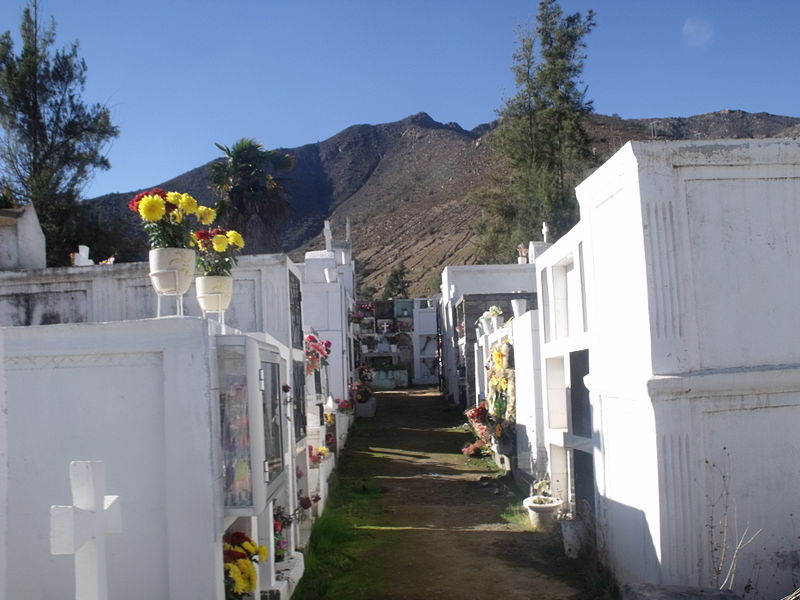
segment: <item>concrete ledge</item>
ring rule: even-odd
[[[679,586],[660,586],[649,584],[625,584],[621,591],[621,600],[741,600],[740,596],[732,592]]]

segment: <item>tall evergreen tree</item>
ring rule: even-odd
[[[41,27],[37,0],[32,0],[24,10],[20,24],[21,52],[15,55],[10,30],[0,36],[0,126],[2,130],[0,141],[0,186],[3,203],[9,205],[34,204],[47,240],[49,263],[55,265],[67,264],[69,252],[76,249],[83,228],[82,209],[78,202],[82,187],[87,183],[94,169],[107,169],[111,166],[102,151],[107,142],[118,135],[118,129],[111,122],[109,109],[99,104],[88,106],[80,99],[86,80],[87,65],[78,55],[78,42],[73,43],[62,50],[51,51],[55,41],[55,23],[53,19],[47,28]]]
[[[555,239],[566,232],[577,220],[577,209],[574,188],[592,161],[590,141],[584,127],[584,119],[593,109],[580,80],[584,64],[585,37],[595,26],[594,13],[564,15],[557,0],[540,0],[534,31],[521,31],[519,46],[513,56],[513,71],[517,91],[499,111],[500,122],[491,139],[507,166],[508,171],[471,197],[484,212],[475,229],[479,238],[478,258],[487,261],[509,261],[517,244],[540,238],[541,222],[546,221]]]
[[[382,294],[382,299],[386,300],[398,298],[408,298],[408,289],[411,283],[406,279],[407,269],[403,261],[392,269],[390,273]]]

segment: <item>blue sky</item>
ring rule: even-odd
[[[89,68],[84,100],[107,104],[122,134],[106,149],[113,169],[97,173],[84,192],[87,197],[154,185],[218,157],[214,141],[228,145],[242,137],[255,137],[268,148],[293,147],[324,140],[352,124],[391,122],[423,110],[441,122],[455,121],[467,129],[492,120],[503,99],[514,93],[510,59],[518,41],[517,28],[533,24],[537,2],[516,0],[211,0],[39,0],[42,15],[56,19],[59,48],[76,39]],[[797,116],[800,93],[796,65],[800,52],[800,3],[786,0],[561,0],[565,12],[596,10],[597,26],[589,37],[584,81],[597,112],[631,118],[687,116],[728,108]],[[0,31],[11,30],[16,41],[24,0],[1,0]]]

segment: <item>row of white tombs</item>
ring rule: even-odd
[[[81,600],[160,598],[176,600],[238,598],[268,592],[274,597],[288,599],[304,570],[302,553],[315,517],[323,510],[328,494],[328,480],[355,416],[359,376],[356,354],[360,346],[348,319],[353,306],[354,270],[348,242],[332,242],[328,234],[325,251],[309,252],[304,264],[295,264],[284,255],[245,256],[234,271],[233,300],[225,315],[202,315],[187,301],[187,313],[154,318],[158,308],[145,263],[111,264],[0,273],[0,347],[2,351],[0,410],[0,599],[76,597]]]
[[[532,243],[518,264],[445,267],[439,315],[443,392],[469,412],[478,435],[470,452],[490,447],[502,466],[529,483],[545,480],[566,511],[592,520],[593,542],[620,582],[726,588],[746,597],[773,600],[794,590],[800,576],[800,547],[795,518],[800,447],[795,441],[800,410],[799,279],[792,276],[800,259],[800,144],[794,140],[720,140],[712,142],[629,143],[577,188],[582,220],[553,245]],[[223,324],[198,316],[152,319],[157,307],[143,264],[0,272],[0,324],[3,354],[0,445],[0,600],[62,597],[74,582],[82,598],[103,598],[106,583],[115,598],[219,599],[254,587],[288,596],[303,570],[301,552],[313,516],[325,504],[327,477],[352,421],[348,384],[358,381],[357,357],[363,347],[349,318],[354,302],[354,272],[349,243],[333,242],[326,231],[326,251],[308,253],[302,266],[281,255],[244,256],[234,274],[234,295]],[[499,302],[505,315],[498,328],[478,317]],[[511,311],[511,300],[528,300],[527,310]],[[305,347],[308,334],[314,335],[317,349]]]

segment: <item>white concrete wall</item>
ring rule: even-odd
[[[7,399],[5,379],[5,368],[0,370],[0,540],[6,540],[8,533],[8,513],[7,509],[8,499],[8,449],[7,426]],[[6,600],[7,596],[7,553],[6,542],[1,542],[0,547],[0,600]],[[0,364],[4,364],[4,335],[0,329]]]
[[[148,263],[122,263],[116,264],[0,272],[0,324],[10,326],[89,322],[106,322],[152,318],[156,316],[156,295],[150,283]],[[284,254],[241,256],[238,268],[233,269],[234,291],[231,307],[226,311],[225,319],[228,325],[245,332],[266,331],[286,345],[290,342],[289,320],[288,271],[302,277],[296,266]],[[195,296],[194,284],[184,297],[184,315],[199,316],[201,312]],[[175,298],[166,296],[162,301],[162,315],[175,315]]]
[[[212,423],[218,409],[212,393],[207,326],[201,319],[165,319],[127,323],[14,328],[5,329],[5,364],[7,383],[9,467],[8,524],[8,571],[15,575],[7,580],[9,598],[62,598],[73,586],[73,558],[49,555],[49,507],[53,504],[72,504],[67,470],[71,460],[100,460],[105,461],[108,493],[121,496],[124,533],[107,538],[109,586],[115,598],[222,598],[220,469]]]
[[[538,311],[530,310],[520,316],[514,318],[511,324],[513,344],[516,390],[517,454],[517,467],[532,479],[536,474],[537,467],[545,464],[544,421],[544,408],[542,394],[542,381]]]
[[[800,280],[793,276],[800,252],[800,147],[794,140],[730,140],[702,142],[631,142],[578,187],[587,264],[586,290],[591,373],[588,379],[595,419],[595,476],[599,496],[598,517],[613,568],[622,580],[693,585],[713,585],[710,563],[712,541],[706,532],[720,481],[708,464],[722,465],[731,481],[730,497],[738,530],[765,528],[754,543],[741,553],[735,589],[741,593],[749,577],[755,584],[757,597],[775,598],[793,591],[800,571],[792,505],[796,491],[797,455],[790,424],[796,422],[800,405],[799,346],[800,322],[795,315],[800,293]]]
[[[46,267],[46,247],[45,238],[35,211],[32,205],[19,208],[0,209],[0,269],[6,270],[23,269],[37,269]]]
[[[537,292],[535,269],[531,264],[519,264],[447,266],[443,269],[441,291],[442,295],[441,314],[441,321],[443,349],[443,368],[449,394],[458,394],[457,356],[458,351],[453,312],[457,302],[463,295],[483,293]]]
[[[329,390],[334,398],[347,398],[347,385],[350,374],[348,347],[350,343],[349,328],[347,321],[347,302],[343,288],[336,283],[303,283],[303,320],[307,327],[313,328],[320,338],[332,342],[331,352],[329,356],[328,375]]]
[[[346,248],[340,248],[338,252],[331,250],[307,252],[305,256],[305,263],[301,267],[303,290],[303,321],[305,326],[316,331],[321,338],[332,342],[332,347],[327,368],[329,391],[333,397],[343,399],[349,395],[348,384],[353,375],[353,337],[349,320],[349,312],[353,304],[352,292],[354,271],[352,262],[341,262],[350,258]]]
[[[430,372],[429,366],[438,360],[436,356],[437,346],[436,340],[437,332],[437,312],[435,300],[431,299],[431,307],[421,308],[422,299],[415,299],[415,306],[413,314],[414,324],[414,330],[412,334],[413,354],[414,359],[413,370],[413,378],[412,382],[416,385],[429,385],[438,383],[438,374]]]

